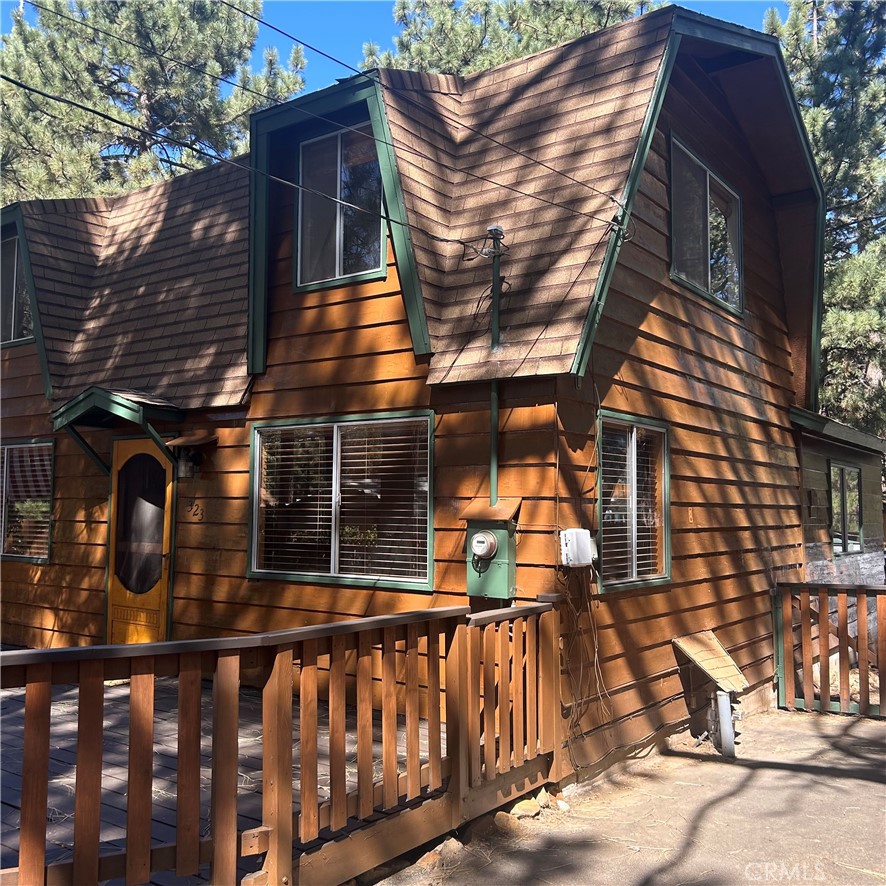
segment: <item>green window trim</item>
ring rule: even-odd
[[[55,443],[53,439],[35,438],[33,439],[4,441],[0,449],[2,456],[0,467],[0,538],[0,560],[18,562],[44,564],[51,561],[55,478]],[[46,511],[42,519],[45,523],[45,553],[36,554],[7,552],[7,542],[13,529],[12,523],[26,520],[33,521],[36,516],[23,513],[14,518],[10,514],[10,503],[8,498],[12,486],[9,481],[10,463],[8,456],[9,450],[20,449],[39,449],[48,450],[48,461],[43,468],[48,471],[48,480],[44,479],[48,487],[43,495],[19,499],[22,505],[35,502],[24,510],[38,512],[36,518],[40,521],[39,511]],[[27,483],[37,482],[37,477],[31,476]],[[38,505],[41,499],[45,499],[43,508]],[[20,538],[20,543],[24,543],[24,538]]]
[[[403,411],[363,414],[341,415],[256,422],[252,424],[250,447],[250,491],[247,578],[252,579],[278,580],[308,584],[325,584],[346,587],[364,587],[429,592],[433,592],[434,544],[433,490],[434,486],[434,413],[429,410],[407,410]],[[257,568],[260,500],[260,473],[261,433],[266,430],[328,427],[339,428],[357,424],[372,425],[387,423],[405,422],[420,420],[427,422],[427,497],[426,576],[414,579],[391,576],[374,576],[344,573],[274,570]],[[333,525],[338,533],[339,503],[334,508]],[[334,470],[339,475],[340,464],[336,462]],[[341,540],[337,536],[336,547]]]
[[[832,540],[833,554],[834,558],[864,553],[864,540],[862,500],[863,496],[861,466],[829,460],[828,480],[829,494],[829,531]]]
[[[317,115],[337,119],[358,113],[363,121],[370,120],[377,148],[382,181],[383,211],[392,221],[387,227],[392,243],[414,352],[418,357],[431,354],[430,337],[410,230],[405,225],[407,218],[401,182],[379,83],[370,75],[357,75],[339,84],[252,115],[250,123],[252,165],[258,170],[268,172],[271,160],[271,143],[275,133],[297,127],[299,131],[319,133]],[[270,235],[268,213],[269,179],[260,172],[252,172],[250,195],[250,271],[248,324],[248,371],[252,374],[264,372],[267,364],[268,282],[268,244]],[[387,276],[386,243],[384,243],[381,271],[296,288],[296,291],[319,291],[337,285],[351,285],[383,279]],[[325,124],[329,133],[335,125]],[[293,286],[297,282],[293,266]]]
[[[661,420],[600,408],[596,425],[598,458],[597,497],[596,507],[597,527],[596,538],[600,559],[597,575],[598,590],[602,593],[620,592],[666,585],[672,581],[671,564],[670,470],[669,425]],[[647,430],[661,435],[661,486],[660,503],[662,524],[661,531],[661,572],[654,575],[607,580],[604,576],[606,565],[606,553],[603,536],[604,515],[603,474],[603,435],[605,426]]]
[[[744,314],[745,281],[743,247],[743,214],[741,196],[726,182],[712,170],[709,164],[677,137],[671,134],[670,183],[669,237],[671,258],[670,275],[672,280],[730,313],[740,317]],[[726,227],[726,245],[734,250],[734,271],[737,276],[737,304],[732,304],[725,298],[678,270],[677,245],[681,236],[676,229],[675,220],[679,198],[675,193],[676,183],[676,159],[680,152],[703,172],[705,180],[705,205],[707,209],[704,215],[705,231],[702,241],[706,241],[706,255],[705,268],[709,288],[710,282],[712,241],[711,220],[712,190],[724,201],[733,200],[736,212],[731,231],[725,215],[723,220]]]

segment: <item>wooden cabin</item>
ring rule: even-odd
[[[254,115],[250,156],[115,198],[26,202],[3,210],[3,642],[37,648],[239,635],[470,602],[479,609],[561,595],[563,715],[569,750],[563,772],[606,765],[627,749],[685,723],[690,712],[674,639],[712,629],[765,704],[773,686],[771,595],[778,574],[803,576],[807,490],[825,488],[801,465],[796,416],[815,416],[821,310],[823,192],[776,40],[674,6],[467,78],[386,70],[359,76]],[[865,550],[879,538],[865,521]]]

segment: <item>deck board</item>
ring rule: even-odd
[[[78,692],[75,686],[53,686],[50,730],[49,797],[47,808],[47,861],[69,860],[73,854],[74,797],[77,749]],[[100,825],[102,852],[125,846],[127,814],[127,771],[129,756],[129,681],[112,681],[105,684]],[[152,757],[151,846],[175,842],[178,685],[172,678],[157,678],[154,690],[154,747]],[[2,754],[0,758],[0,868],[16,867],[18,858],[24,727],[24,688],[0,691],[0,716],[2,720]],[[237,792],[237,827],[240,832],[262,824],[262,723],[260,690],[241,686]],[[200,834],[209,832],[212,710],[212,690],[210,682],[203,682],[201,700]],[[318,703],[317,756],[318,795],[322,801],[330,798],[328,706],[322,700]],[[345,716],[345,752],[348,793],[357,788],[357,709],[348,705]],[[293,717],[293,809],[299,809],[300,738],[298,716]],[[380,715],[377,711],[372,726],[373,780],[380,778],[382,771],[382,725]],[[168,886],[209,882],[209,868],[204,866],[199,877],[177,878],[173,871],[154,874],[150,883]],[[405,771],[405,717],[397,716],[397,763],[399,772]],[[258,867],[259,857],[239,859],[239,876]],[[422,763],[427,761],[427,723],[422,719],[420,740]]]

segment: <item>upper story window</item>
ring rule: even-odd
[[[671,212],[672,220],[672,274],[704,295],[717,299],[735,311],[742,311],[741,209],[739,197],[676,140],[672,140]]]
[[[379,271],[383,268],[385,242],[381,216],[382,206],[382,182],[377,152],[370,125],[354,130],[345,130],[301,143],[299,182],[303,188],[299,200],[297,285],[317,283]]]
[[[256,572],[336,576],[416,582],[429,581],[430,457],[430,430],[428,417],[413,419],[394,419],[262,427],[256,430],[253,566]]]
[[[668,573],[667,550],[667,500],[665,485],[666,436],[664,430],[620,421],[604,421],[600,449],[601,477],[601,573],[604,584],[662,578]]]
[[[53,448],[51,443],[42,444],[3,445],[0,449],[0,501],[2,505],[2,554],[7,555],[39,559],[46,559],[49,554],[50,528],[52,504],[52,470]]]
[[[0,257],[0,344],[28,338],[33,335],[33,328],[31,307],[18,238],[14,235],[2,237]]]
[[[831,517],[831,532],[834,554],[858,553],[862,551],[861,477],[859,468],[831,464],[830,471]]]

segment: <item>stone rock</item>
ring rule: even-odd
[[[418,859],[415,863],[415,867],[424,871],[430,871],[442,866],[443,862],[439,849],[434,849],[427,852]]]
[[[525,831],[524,827],[518,819],[506,812],[502,811],[497,811],[494,817],[494,824],[497,830],[504,835],[513,837],[522,836]]]
[[[561,812],[567,813],[571,812],[571,808],[568,803],[561,799],[556,800],[556,808]]]
[[[541,808],[549,808],[551,805],[551,798],[545,788],[541,788],[535,798]]]
[[[519,819],[535,817],[540,814],[541,806],[536,799],[529,797],[517,802],[511,809],[511,815]]]
[[[487,814],[479,817],[471,822],[466,826],[463,834],[465,843],[471,843],[477,840],[481,840],[486,836],[494,829],[495,825],[492,815]]]
[[[436,850],[444,864],[449,864],[456,863],[461,857],[464,850],[462,845],[457,839],[450,837],[441,844]]]

